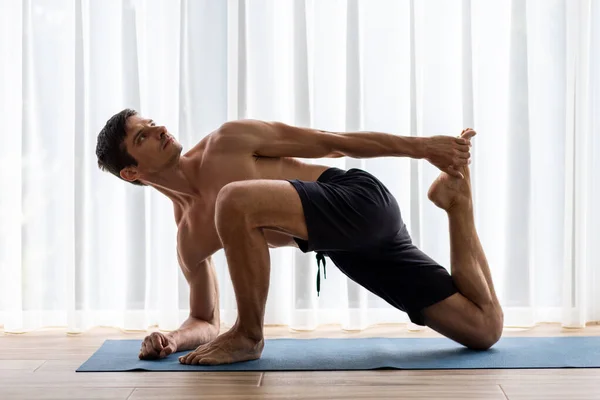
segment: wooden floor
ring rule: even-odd
[[[172,372],[80,373],[73,372],[107,339],[130,339],[143,338],[147,332],[128,333],[106,328],[98,328],[82,334],[68,335],[61,329],[44,330],[20,335],[0,334],[0,399],[174,399],[339,399],[496,399],[500,400],[543,399],[600,399],[600,369],[491,370],[375,371],[345,372],[256,372],[238,373],[224,372],[206,373]],[[373,327],[362,332],[350,333],[341,331],[337,326],[325,327],[313,332],[291,332],[285,327],[268,327],[266,333],[266,338],[365,337],[377,336],[394,337],[435,337],[440,336],[430,330],[410,332],[402,325]],[[530,330],[506,330],[504,336],[583,336],[600,335],[600,326],[594,325],[580,330],[562,329],[557,325],[542,325]]]

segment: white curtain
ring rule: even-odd
[[[506,326],[529,326],[543,321],[578,327],[600,318],[600,107],[600,0],[178,0],[0,0],[0,265],[0,323],[11,333],[48,326],[66,326],[73,332],[100,325],[142,330],[153,324],[172,330],[188,315],[188,288],[176,264],[176,229],[169,200],[157,192],[128,184],[97,169],[95,151],[97,133],[111,115],[129,106],[169,127],[187,149],[228,119],[249,118],[272,120],[336,131],[379,131],[405,135],[457,135],[465,126],[477,128],[472,163],[476,222],[505,314]],[[329,262],[320,297],[315,293],[316,265],[314,255],[290,248],[272,250],[271,284],[265,322],[309,330],[326,323],[341,324],[343,329],[362,329],[374,323],[407,322],[407,316],[347,279]],[[347,159],[309,160],[343,168],[360,167],[378,176],[396,196],[415,243],[449,270],[449,237],[446,216],[426,199],[427,188],[439,172],[426,162],[399,158]],[[223,251],[214,255],[221,287],[222,320],[226,325],[235,322],[235,300]]]

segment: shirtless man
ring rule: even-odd
[[[99,167],[128,182],[151,186],[172,200],[177,227],[178,261],[190,287],[190,315],[178,330],[167,334],[153,333],[144,340],[139,357],[143,359],[163,358],[174,352],[195,349],[178,360],[185,364],[224,364],[260,358],[264,346],[263,325],[270,274],[269,247],[294,246],[304,252],[315,251],[320,262],[325,254],[347,276],[409,315],[414,323],[428,326],[456,342],[473,349],[488,349],[500,339],[503,325],[503,313],[495,293],[488,264],[475,229],[469,170],[471,139],[476,133],[467,129],[459,136],[406,137],[376,132],[336,133],[290,126],[282,123],[245,120],[227,122],[183,155],[181,146],[165,128],[127,108],[110,118],[98,136],[97,151]],[[443,171],[429,189],[428,198],[448,214],[451,246],[451,274],[413,245],[394,198],[378,179],[361,169],[344,170],[304,163],[294,158],[343,157],[362,158],[392,156],[425,159]],[[224,247],[238,309],[238,318],[230,330],[220,335],[219,301],[218,285],[211,255]]]

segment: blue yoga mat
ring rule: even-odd
[[[486,351],[470,350],[446,338],[375,338],[353,339],[267,339],[261,359],[232,364],[215,366],[194,366],[179,364],[178,357],[189,352],[178,352],[162,360],[152,361],[138,360],[141,340],[108,340],[76,371],[83,372],[129,371],[139,370],[152,371],[279,371],[336,370],[409,369],[492,369],[533,368],[600,368],[600,336],[592,337],[504,337],[493,347]]]

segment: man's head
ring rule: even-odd
[[[145,186],[140,180],[176,164],[183,148],[168,132],[164,126],[158,126],[150,119],[146,119],[138,115],[136,111],[129,109],[124,109],[110,118],[98,135],[96,151],[99,168],[133,184]]]

